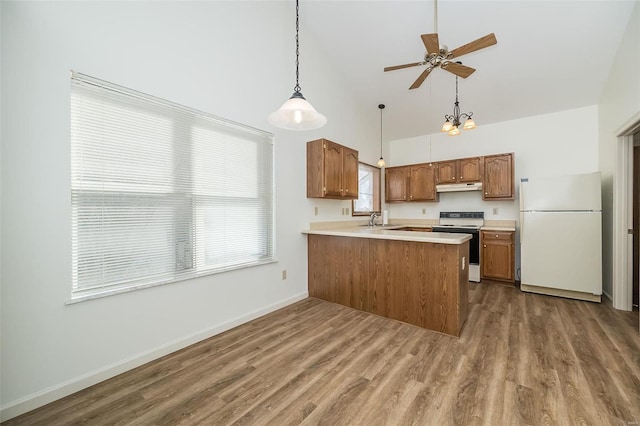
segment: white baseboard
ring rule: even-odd
[[[0,407],[0,421],[5,421],[40,407],[139,366],[198,342],[260,317],[308,297],[308,292],[304,292],[234,319],[205,330],[189,335],[148,351],[109,365],[27,396],[8,403]]]

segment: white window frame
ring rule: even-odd
[[[71,130],[72,174],[71,189],[72,223],[72,283],[70,303],[184,280],[206,275],[275,262],[275,234],[273,134],[72,71],[71,78]]]

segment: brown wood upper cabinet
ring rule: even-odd
[[[385,199],[387,202],[394,201],[407,201],[407,183],[409,172],[409,166],[403,166],[399,167],[389,167],[385,169]]]
[[[421,164],[415,164],[410,166],[392,167],[385,169],[385,181],[386,185],[385,198],[387,202],[396,201],[437,201],[437,195],[435,183],[436,177],[436,166],[431,163],[425,163]]]
[[[438,184],[455,183],[463,183],[480,182],[482,179],[482,165],[483,167],[482,157],[472,157],[468,158],[437,162],[437,169],[436,178]]]
[[[352,149],[326,139],[318,139],[307,143],[307,198],[316,198],[358,199],[358,151]]]
[[[484,174],[483,185],[483,199],[488,200],[497,200],[514,199],[514,170],[513,153],[493,155],[483,157]]]

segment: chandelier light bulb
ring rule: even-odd
[[[455,136],[460,134],[460,131],[457,126],[454,126],[449,130],[448,135],[451,136]]]
[[[472,118],[468,118],[465,122],[463,128],[464,130],[468,130],[475,129],[476,127],[474,120]]]

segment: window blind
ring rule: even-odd
[[[202,275],[261,264],[274,260],[273,135],[268,133],[82,74],[72,72],[71,94],[72,300],[187,279]]]

